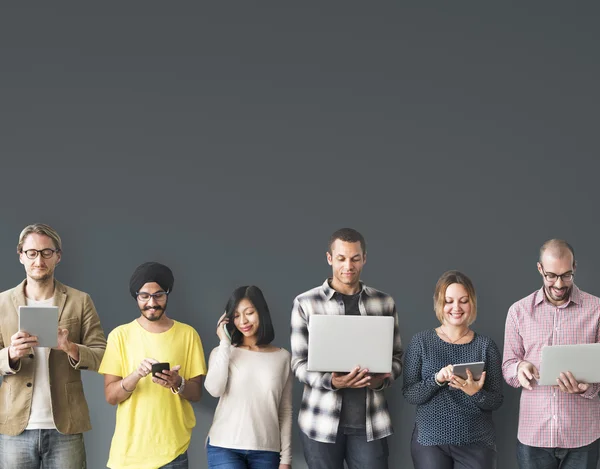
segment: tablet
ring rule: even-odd
[[[40,347],[57,347],[58,325],[58,306],[19,306],[18,314],[19,316],[19,331],[25,331],[30,334],[38,337],[38,342]]]
[[[538,381],[538,385],[557,385],[557,379],[561,372],[571,371],[577,381],[588,383],[600,383],[600,343],[594,343],[592,344],[561,345],[547,346],[542,348],[540,369],[539,367],[540,377]]]
[[[469,363],[457,364],[453,365],[453,374],[463,379],[467,379],[468,377],[466,372],[467,368],[471,371],[474,380],[477,381],[481,378],[482,373],[484,370],[485,362],[475,362]]]
[[[390,373],[392,366],[394,323],[394,318],[390,316],[366,316],[326,315],[314,314],[309,317],[308,361],[307,366],[308,371],[335,372],[350,372],[357,366],[368,369],[370,373]]]

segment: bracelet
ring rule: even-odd
[[[171,392],[174,394],[181,394],[183,391],[185,387],[185,379],[182,375],[181,377],[181,383],[178,388],[176,392],[173,387],[172,389],[171,387]]]
[[[437,372],[434,376],[434,380],[437,386],[442,387],[448,384],[446,383],[440,383],[437,379]]]
[[[120,381],[120,385],[123,390],[128,393],[132,393],[134,391],[132,390],[128,390],[125,388],[123,383],[124,379],[122,378]]]

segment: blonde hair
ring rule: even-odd
[[[22,248],[27,236],[34,233],[47,236],[52,239],[56,250],[61,251],[62,249],[62,244],[61,239],[57,232],[53,228],[48,225],[40,223],[37,223],[26,226],[20,233],[17,248],[17,252],[20,253],[22,252]]]
[[[474,286],[471,280],[464,274],[455,270],[451,270],[444,273],[439,279],[436,284],[433,300],[434,304],[434,309],[437,318],[443,325],[443,313],[445,302],[446,289],[453,284],[460,284],[466,289],[469,299],[471,310],[468,320],[469,325],[475,321],[477,314],[477,300]]]

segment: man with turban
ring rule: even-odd
[[[109,334],[107,348],[99,372],[105,375],[105,396],[108,403],[117,406],[116,425],[107,466],[113,469],[153,468],[188,469],[187,449],[190,443],[192,430],[195,425],[195,417],[190,401],[197,401],[201,398],[202,380],[207,371],[201,342],[195,328],[169,318],[166,314],[168,299],[173,289],[174,279],[172,271],[165,265],[155,262],[148,262],[139,266],[131,276],[129,289],[141,313],[136,320],[118,327]]]

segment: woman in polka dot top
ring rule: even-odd
[[[415,469],[452,469],[455,463],[470,469],[496,469],[495,432],[491,414],[501,406],[503,399],[502,388],[501,355],[494,341],[488,337],[477,334],[470,327],[477,315],[475,288],[470,279],[459,271],[448,271],[441,276],[436,285],[434,297],[434,308],[441,325],[435,329],[425,330],[415,335],[406,350],[405,359],[403,393],[408,402],[417,406],[415,427],[412,435],[411,452]],[[469,370],[466,379],[453,375],[453,364],[485,362],[484,372],[479,380],[475,380]]]

